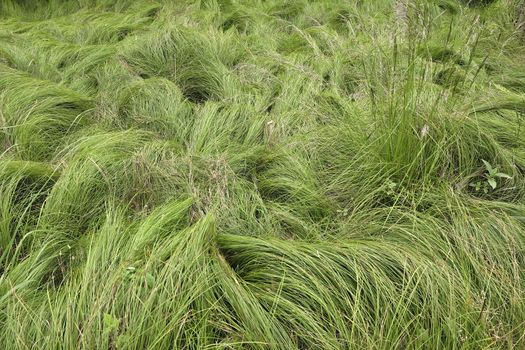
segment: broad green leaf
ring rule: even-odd
[[[491,164],[484,160],[481,161],[484,163],[486,170],[490,173],[494,172],[493,171],[493,169],[491,165]]]
[[[495,176],[501,178],[511,179],[513,178],[509,175],[504,173],[496,173]]]

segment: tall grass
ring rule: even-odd
[[[5,349],[517,349],[525,348],[525,135],[522,124],[525,111],[525,51],[519,26],[520,1],[425,1],[276,1],[205,0],[197,1],[64,0],[20,1],[6,0],[0,3],[0,346]]]

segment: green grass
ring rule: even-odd
[[[391,0],[352,1],[204,0],[199,1],[7,0],[0,1],[0,349],[524,349],[525,343],[525,48],[522,34],[515,24],[523,1]]]

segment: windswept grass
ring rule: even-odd
[[[26,1],[0,1],[0,348],[9,349],[525,349],[525,91],[524,40],[517,22],[524,2],[515,0],[475,1],[444,0],[278,1],[203,0],[199,1],[64,0]]]

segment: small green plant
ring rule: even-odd
[[[486,195],[489,191],[497,189],[498,184],[498,179],[511,179],[512,177],[505,173],[499,172],[497,167],[493,167],[488,161],[482,160],[485,167],[485,171],[483,174],[483,179],[474,182],[469,185],[474,188],[476,192],[483,191]]]
[[[349,212],[349,208],[342,208],[344,209],[340,209],[336,210],[337,213],[344,217],[348,216]]]
[[[104,333],[106,334],[110,334],[114,331],[117,330],[120,322],[119,319],[116,318],[109,314],[105,313],[103,317],[104,329]]]
[[[383,189],[382,187],[384,193],[389,196],[393,196],[397,193],[398,185],[398,184],[390,179],[387,179],[383,185]]]
[[[124,278],[126,281],[130,281],[133,280],[134,277],[136,272],[136,268],[133,266],[129,266],[125,269],[124,274]]]
[[[478,8],[468,6],[474,0],[281,1],[204,0],[200,1],[102,0],[0,0],[0,349],[99,349],[346,349],[525,349],[524,324],[525,270],[523,266],[525,199],[525,135],[520,117],[525,113],[525,55],[516,26],[518,0],[476,1]]]

